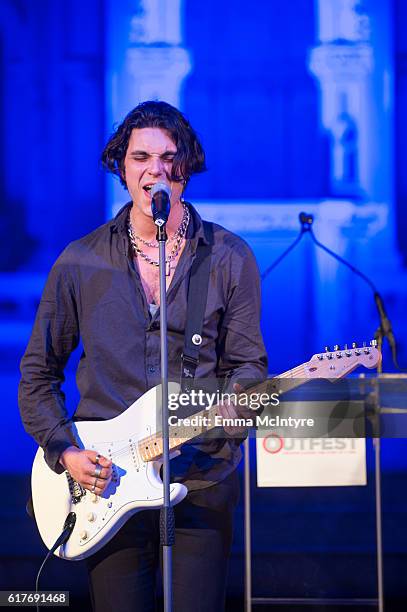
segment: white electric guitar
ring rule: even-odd
[[[162,461],[162,441],[157,418],[161,395],[159,386],[147,392],[120,415],[110,420],[76,422],[74,428],[83,448],[93,450],[112,460],[113,468],[112,481],[101,496],[94,495],[72,479],[68,472],[57,474],[47,466],[42,448],[36,452],[32,472],[32,492],[35,517],[40,534],[46,546],[51,549],[61,533],[68,514],[72,512],[76,515],[75,525],[68,541],[54,551],[56,555],[69,560],[78,560],[90,556],[106,544],[132,515],[144,509],[159,508],[163,505],[163,488],[160,472]],[[310,379],[322,378],[331,379],[342,378],[359,366],[375,368],[382,357],[373,340],[369,347],[352,347],[314,355],[310,361],[245,391],[247,395],[258,393],[284,392],[300,385]],[[170,428],[170,451],[174,452],[186,442],[203,433],[215,425],[203,426]],[[180,501],[187,495],[187,489],[183,484],[172,483],[170,497],[172,506]],[[214,406],[209,410],[203,410],[199,415],[207,417],[206,423],[215,421],[220,409]],[[179,385],[170,382],[169,393],[179,393]]]

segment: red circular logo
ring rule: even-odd
[[[271,454],[275,454],[279,452],[283,449],[284,445],[284,440],[285,439],[274,433],[267,435],[263,440],[263,447],[265,451]]]

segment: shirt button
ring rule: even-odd
[[[150,373],[154,373],[156,370],[155,366],[150,365],[148,369]]]

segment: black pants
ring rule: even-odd
[[[174,507],[176,532],[173,554],[173,612],[220,612],[224,610],[227,572],[233,533],[233,513],[239,497],[239,484],[237,472],[235,471],[224,480],[206,489],[190,492],[182,502]],[[134,515],[107,545],[87,560],[92,603],[94,612],[153,612],[156,608],[156,577],[160,562],[159,529],[159,510],[146,510]]]

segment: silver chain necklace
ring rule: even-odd
[[[171,272],[171,263],[178,255],[182,245],[182,241],[186,233],[190,218],[189,208],[184,204],[184,215],[180,225],[174,235],[177,235],[172,249],[165,261],[166,267],[166,276],[170,276]],[[130,213],[129,211],[128,220],[128,233],[132,247],[136,255],[141,257],[148,263],[159,268],[159,261],[154,260],[141,249],[137,243],[134,233],[130,217]]]
[[[173,235],[173,236],[168,238],[167,242],[172,242],[176,240],[180,234],[185,233],[184,224],[188,225],[189,217],[189,212],[186,204],[182,201],[183,209],[183,216],[181,222],[179,226]],[[157,240],[153,242],[147,241],[140,236],[136,235],[133,230],[133,235],[135,240],[140,242],[146,246],[153,248],[158,248],[159,246]]]

